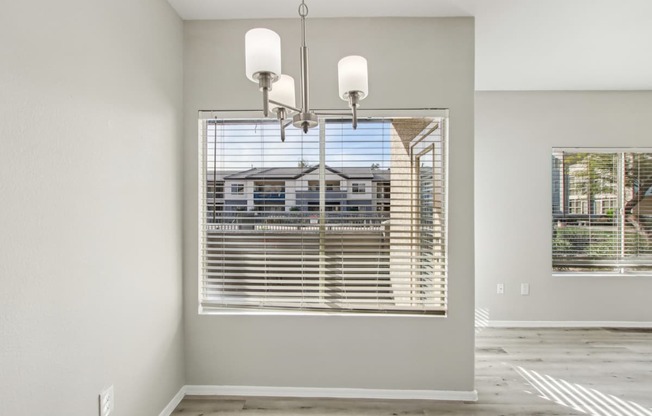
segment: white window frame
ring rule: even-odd
[[[394,110],[390,109],[382,110],[358,110],[359,117],[405,117],[409,118],[428,117],[442,117],[447,121],[441,127],[444,131],[444,146],[446,150],[443,154],[444,174],[442,186],[445,190],[443,197],[443,209],[445,213],[443,220],[444,234],[443,250],[446,260],[446,269],[449,261],[448,251],[449,209],[448,205],[449,201],[448,195],[449,189],[449,163],[448,146],[449,134],[448,130],[449,110],[445,109],[408,109]],[[308,315],[341,316],[360,316],[362,314],[344,311],[279,310],[270,309],[246,310],[223,308],[202,307],[201,294],[198,290],[198,314],[203,315]],[[235,111],[226,110],[214,111],[203,111],[198,123],[200,133],[199,138],[198,167],[199,193],[198,191],[200,216],[202,207],[201,201],[205,183],[202,158],[205,150],[202,138],[206,133],[202,120],[211,119],[225,119],[260,118],[260,112],[255,110]],[[375,317],[387,317],[396,316],[423,319],[439,319],[448,317],[449,306],[442,314],[421,314],[391,313],[393,312],[363,314],[364,316]],[[198,284],[201,288],[203,278],[201,268],[198,266]],[[200,223],[198,236],[200,248],[202,245],[202,231]],[[198,249],[198,264],[202,263],[202,251]],[[449,287],[448,274],[446,271],[446,286]],[[318,110],[322,111],[338,111],[336,110]]]
[[[611,277],[615,276],[628,277],[642,277],[640,276],[652,277],[652,272],[646,271],[638,272],[622,269],[615,271],[561,271],[551,270],[552,277]],[[557,152],[580,153],[600,153],[609,154],[642,153],[652,153],[652,148],[634,147],[629,148],[617,147],[553,147],[552,152],[553,156]],[[588,211],[588,200],[574,200],[576,208],[579,201],[582,212]],[[623,210],[617,205],[624,205],[625,201],[618,199],[622,199],[624,194],[620,191],[621,195],[616,199],[616,211]],[[552,262],[554,253],[553,254],[551,245],[551,269],[553,266]],[[554,201],[551,199],[550,207],[554,208]],[[624,177],[618,177],[621,182],[621,188]],[[553,185],[552,193],[550,193],[551,197],[555,190]],[[555,218],[551,216],[551,225]],[[611,199],[606,199],[602,202],[611,201]],[[553,165],[553,172],[557,168]],[[569,203],[569,210],[573,209]],[[553,177],[553,184],[556,179]],[[559,202],[563,205],[563,200]]]
[[[245,193],[245,184],[243,183],[232,183],[231,186],[231,194],[234,195],[244,195]]]
[[[352,188],[351,192],[357,194],[362,194],[366,193],[366,188],[365,183],[359,183],[355,182],[357,183],[352,183]]]

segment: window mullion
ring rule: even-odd
[[[319,276],[320,298],[321,302],[326,303],[327,292],[326,279],[327,275],[326,252],[326,220],[325,216],[326,196],[326,166],[325,162],[326,148],[326,127],[324,118],[320,116],[319,121],[319,199]]]
[[[620,151],[619,156],[617,177],[618,175],[618,181],[619,203],[618,209],[619,233],[620,237],[619,241],[620,245],[619,250],[619,260],[623,261],[625,257],[626,235],[625,230],[626,222],[625,215],[626,215],[624,207],[626,202],[625,189],[625,153]],[[624,273],[624,267],[619,267],[619,273]]]

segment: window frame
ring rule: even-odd
[[[365,194],[366,192],[366,184],[361,182],[351,183],[351,193],[354,194]]]
[[[447,318],[450,308],[446,300],[446,310],[440,314],[393,312],[389,311],[368,313],[364,313],[341,310],[317,310],[249,309],[204,307],[202,303],[201,287],[203,278],[201,269],[202,259],[202,233],[200,221],[198,219],[198,249],[197,253],[198,303],[198,315],[231,315],[240,316],[244,315],[267,316],[284,315],[317,316],[396,317],[406,318],[435,319]],[[443,169],[444,173],[442,183],[444,189],[442,206],[445,213],[443,217],[444,239],[443,249],[446,260],[446,291],[445,295],[447,300],[450,286],[450,278],[448,273],[449,255],[449,177],[450,173],[449,164],[449,128],[450,118],[449,109],[441,108],[416,108],[414,109],[370,109],[358,110],[359,120],[365,117],[382,118],[415,118],[422,117],[441,118],[446,121],[442,127],[444,132],[442,141],[445,150],[442,157]],[[243,119],[250,118],[254,119],[262,117],[259,110],[200,110],[198,121],[198,194],[199,203],[198,215],[201,219],[201,200],[206,182],[204,178],[203,163],[203,154],[206,150],[203,138],[206,134],[204,120],[215,119]],[[323,109],[314,111],[327,112],[342,112],[338,109]]]
[[[549,244],[550,250],[550,260],[551,276],[559,278],[580,277],[608,277],[629,278],[652,277],[652,271],[625,271],[621,269],[620,271],[562,271],[554,270],[554,253],[552,240],[554,231],[554,201],[553,196],[555,192],[554,186],[555,180],[554,175],[549,183],[551,187],[549,193],[550,200],[549,207],[553,209],[549,210],[550,219],[549,223],[552,227],[553,233],[549,234],[551,239]],[[652,154],[652,147],[584,147],[552,146],[551,153],[552,158],[551,163],[554,163],[554,155],[557,153],[577,153],[616,154],[639,153],[647,153]],[[578,199],[569,199],[569,211],[571,208],[570,202],[575,202],[575,208],[579,205],[581,211],[588,208],[588,200],[576,198]],[[602,203],[608,201],[613,202],[612,199],[602,199],[600,206],[603,211]],[[557,169],[553,164],[551,171],[553,176]],[[618,198],[615,199],[617,205],[619,204]],[[621,177],[617,179],[621,184]],[[617,206],[615,209],[624,209]],[[569,188],[573,185],[569,182]],[[595,210],[599,209],[596,204]]]
[[[230,191],[231,195],[244,195],[245,193],[245,184],[243,183],[231,183],[230,186]],[[239,189],[240,190],[235,190],[235,189]]]

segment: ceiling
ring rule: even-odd
[[[309,17],[363,17],[400,16],[404,17],[473,16],[476,22],[476,90],[652,90],[652,0],[306,0],[310,10]],[[228,19],[296,18],[299,0],[168,0],[184,20]]]

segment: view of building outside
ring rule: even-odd
[[[611,151],[597,152],[557,149],[553,151],[552,189],[553,215],[552,231],[553,272],[600,272],[631,273],[652,271],[652,153],[642,152],[621,152]]]
[[[277,122],[262,120],[209,120],[205,124],[203,189],[204,255],[202,296],[206,304],[231,306],[369,311],[417,311],[425,313],[444,313],[446,306],[445,160],[445,136],[442,132],[443,118],[361,120],[357,130],[352,129],[349,121],[338,120],[325,122],[325,153],[320,164],[318,128],[303,134],[295,129],[288,129],[285,142],[280,142]]]

